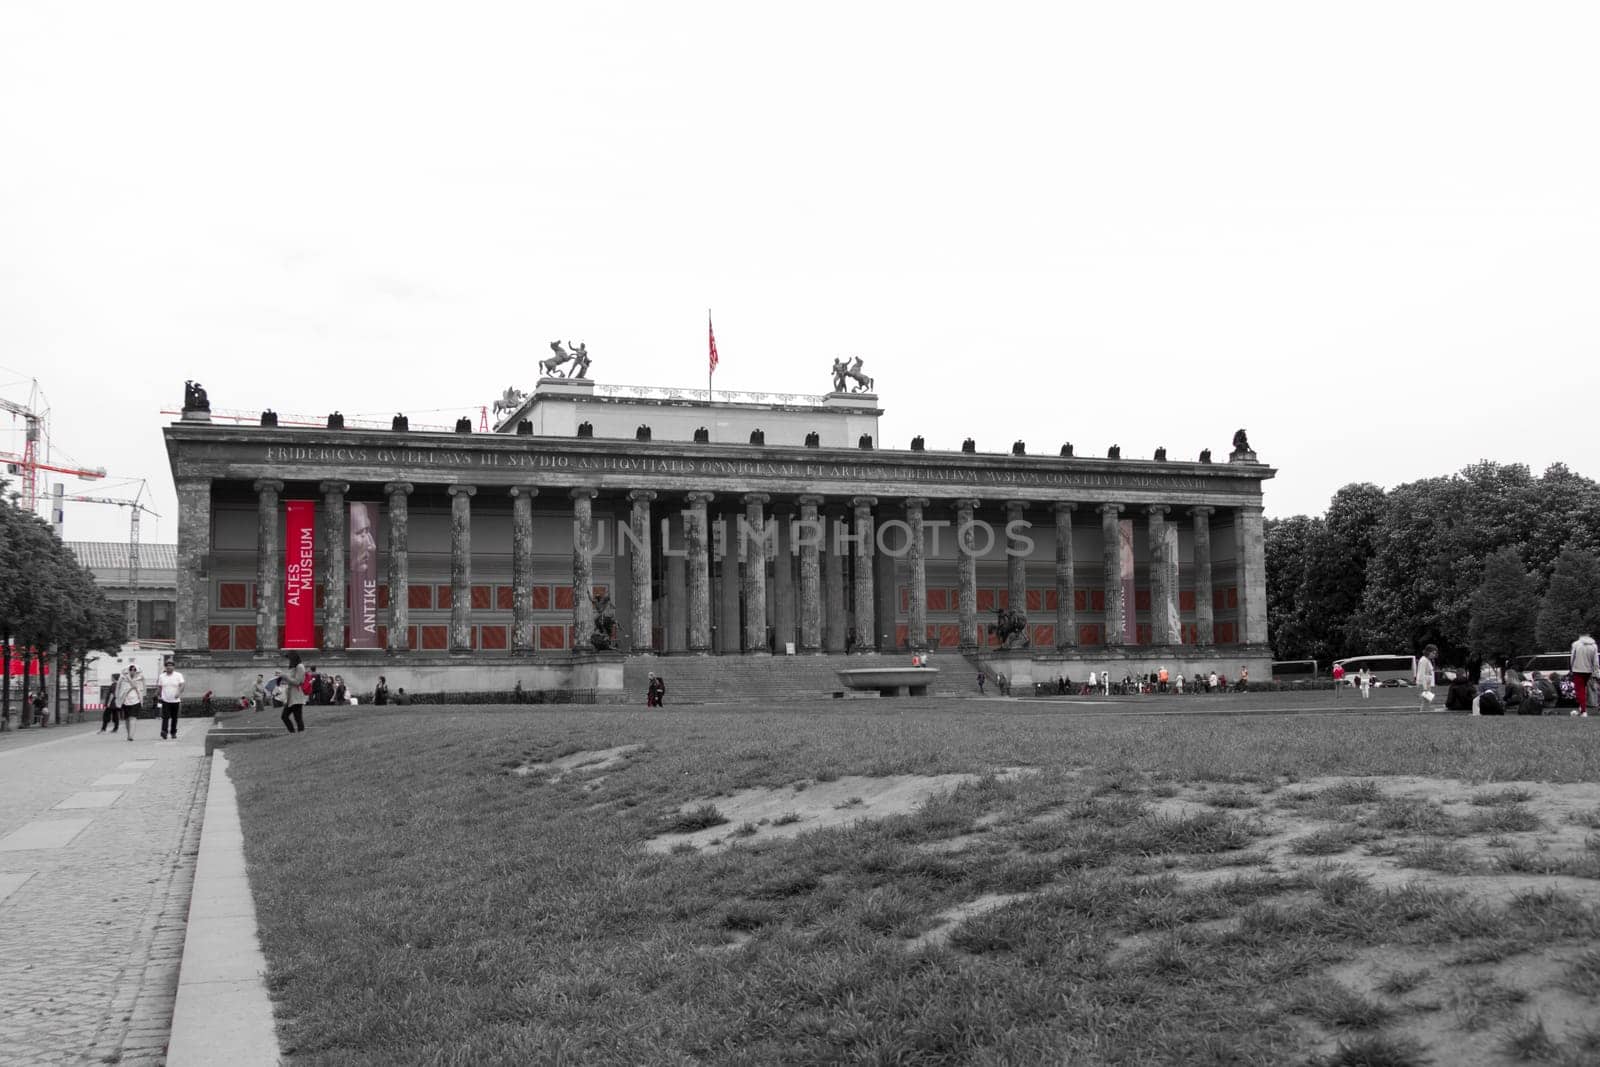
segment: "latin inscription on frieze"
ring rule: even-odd
[[[277,467],[331,465],[399,470],[426,468],[457,471],[496,470],[509,473],[522,470],[555,474],[614,473],[648,476],[790,480],[825,482],[884,482],[1033,487],[1158,489],[1202,492],[1244,488],[1230,481],[1171,474],[1006,468],[939,467],[934,465],[812,461],[793,462],[707,457],[666,457],[525,452],[302,446],[268,446],[260,453],[267,464]]]

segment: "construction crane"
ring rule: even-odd
[[[140,487],[133,500],[88,496],[62,496],[63,500],[128,507],[131,511],[130,534],[128,545],[128,598],[126,602],[127,640],[132,643],[138,639],[138,613],[136,593],[140,569],[140,513],[146,513],[158,519],[160,515],[139,501],[149,486],[141,479]]]
[[[46,413],[38,408],[39,389],[35,380],[27,406],[0,397],[0,409],[24,420],[25,426],[24,450],[21,454],[0,451],[0,462],[6,463],[10,472],[21,477],[24,508],[30,513],[36,513],[39,495],[39,470],[74,476],[86,480],[106,478],[105,468],[85,469],[51,464],[48,460],[48,435],[46,431]],[[40,459],[41,445],[45,446],[45,459]]]

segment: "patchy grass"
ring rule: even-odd
[[[1600,916],[1587,898],[1544,891],[1484,899],[1443,885],[1375,880],[1353,855],[1349,867],[1283,859],[1388,848],[1460,865],[1476,826],[1529,801],[1472,804],[1468,815],[1384,792],[1375,776],[1441,776],[1478,782],[1600,780],[1600,734],[1434,716],[1168,716],[1084,716],[908,701],[889,710],[737,707],[649,713],[607,708],[403,709],[326,711],[308,734],[229,749],[279,1031],[290,1062],[391,1063],[557,1062],[1422,1063],[1426,1057],[1399,1032],[1420,1008],[1390,1001],[1427,983],[1448,1025],[1534,1049],[1529,991],[1469,972],[1524,953],[1567,952],[1567,985],[1591,991],[1600,980]],[[848,775],[980,775],[908,813],[779,838],[767,831],[799,821],[805,798]],[[1329,979],[1330,966],[1378,949],[1422,956],[1435,971],[1390,969],[1371,989]],[[637,745],[597,780],[510,774],[509,768]],[[726,851],[647,852],[643,845],[663,832],[725,826]],[[728,818],[713,800],[757,788],[783,793],[767,821]],[[1292,807],[1303,827],[1273,844],[1273,823]],[[1564,1037],[1558,1056],[1581,1055],[1580,1038]],[[1015,780],[993,772],[1020,765],[1038,772]],[[1290,783],[1341,775],[1328,789]]]

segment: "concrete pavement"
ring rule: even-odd
[[[210,720],[185,719],[178,741],[160,741],[157,719],[137,722],[134,741],[99,731],[97,722],[0,735],[0,1005],[0,1063],[35,1064],[95,1062],[156,1065],[166,1062],[209,780],[203,742]]]

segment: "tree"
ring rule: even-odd
[[[1570,547],[1561,552],[1538,612],[1536,628],[1539,651],[1558,651],[1566,649],[1580,633],[1596,633],[1600,626],[1600,556],[1584,549]]]
[[[1481,582],[1471,597],[1469,637],[1473,650],[1491,662],[1504,662],[1535,651],[1535,622],[1539,604],[1534,582],[1516,548],[1508,547],[1495,552],[1485,563]]]

